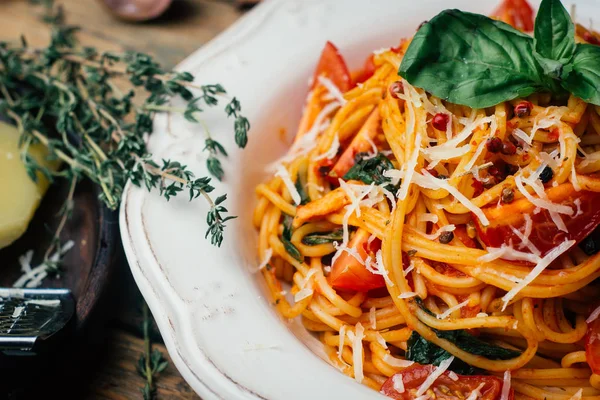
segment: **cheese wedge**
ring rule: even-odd
[[[15,127],[0,121],[0,236],[0,249],[9,245],[24,234],[39,204],[49,185],[48,180],[39,173],[37,183],[30,178],[21,159],[21,151],[19,147],[19,133]],[[45,160],[48,153],[44,145],[31,145],[28,152],[40,164],[56,170],[58,163],[49,163]]]

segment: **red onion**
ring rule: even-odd
[[[169,6],[173,0],[97,0],[106,6],[110,12],[120,18],[132,21],[142,21],[155,18],[161,15]]]

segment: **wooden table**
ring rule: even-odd
[[[47,377],[41,385],[40,392],[48,396],[48,392],[65,394],[65,388],[77,388],[77,397],[68,396],[64,398],[113,399],[129,399],[142,398],[141,390],[145,382],[136,372],[136,365],[143,350],[143,339],[141,333],[141,308],[143,301],[124,260],[117,268],[112,286],[94,325],[89,330],[89,340],[84,339],[83,351],[87,356],[77,358],[69,370],[65,371],[49,369]],[[154,21],[142,23],[129,23],[115,19],[95,0],[56,0],[57,4],[63,5],[69,23],[81,26],[80,38],[83,44],[94,46],[101,50],[136,50],[153,54],[167,68],[173,67],[193,51],[210,40],[240,17],[243,12],[230,1],[206,0],[176,0],[166,14]],[[24,0],[0,1],[0,40],[16,40],[22,32],[33,47],[48,42],[49,30],[39,19],[39,10]],[[157,399],[197,399],[198,397],[184,381],[171,362],[167,369],[160,374],[157,380]],[[164,345],[159,343],[154,345],[168,357]],[[160,337],[157,332],[154,339],[160,342]],[[19,390],[11,398],[19,397]]]

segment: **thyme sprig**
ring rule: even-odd
[[[152,133],[154,116],[161,112],[181,113],[187,121],[200,124],[205,133],[206,166],[210,175],[219,180],[223,179],[222,158],[228,156],[224,146],[213,137],[200,117],[205,109],[217,106],[225,101],[224,111],[228,117],[232,118],[236,144],[241,148],[246,147],[250,124],[242,114],[239,100],[229,97],[222,85],[196,85],[192,73],[165,70],[149,55],[136,52],[99,52],[95,49],[78,44],[76,34],[78,27],[65,24],[64,13],[49,0],[44,0],[44,20],[51,24],[52,33],[49,45],[44,48],[31,48],[24,37],[18,42],[0,42],[0,112],[14,121],[21,134],[22,158],[29,174],[35,180],[40,172],[50,179],[65,178],[72,182],[86,178],[97,184],[101,190],[100,198],[111,210],[118,207],[127,181],[150,190],[157,189],[167,200],[187,190],[190,200],[203,197],[209,205],[206,237],[210,236],[212,244],[221,246],[225,223],[232,218],[223,204],[226,199],[225,194],[214,199],[210,196],[214,189],[211,176],[196,177],[186,165],[174,160],[155,160],[146,147],[147,136]],[[62,160],[64,167],[56,172],[44,167],[27,154],[27,147],[40,142],[49,149],[49,158]],[[185,107],[177,108],[170,105],[175,98],[183,99]]]
[[[168,365],[168,361],[160,350],[156,349],[152,349],[151,330],[153,320],[148,307],[144,301],[143,306],[143,315],[142,328],[144,339],[144,351],[141,355],[138,361],[137,368],[138,374],[143,377],[146,381],[142,390],[143,400],[151,400],[156,398],[156,383],[155,385],[156,376],[166,369]]]

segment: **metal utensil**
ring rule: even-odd
[[[75,303],[70,290],[66,289],[36,289],[0,288],[0,352],[6,355],[34,355],[44,351],[46,347],[51,347],[50,343],[59,340],[73,316],[75,309]]]

